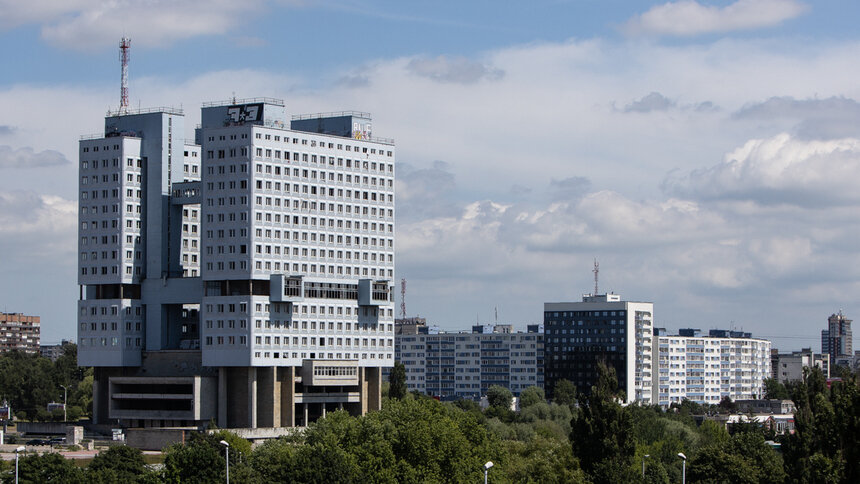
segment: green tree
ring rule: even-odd
[[[132,448],[124,445],[113,446],[106,450],[99,452],[93,459],[87,470],[97,473],[105,469],[109,469],[116,477],[117,482],[133,483],[138,481],[140,477],[147,473],[142,453],[139,449]]]
[[[633,458],[636,450],[631,413],[617,402],[620,396],[615,369],[600,361],[598,365],[598,378],[589,395],[580,397],[580,411],[573,420],[571,437],[574,453],[579,459],[583,468],[595,483],[606,483],[629,482],[635,479]]]
[[[224,440],[230,444],[228,453],[230,464],[231,481],[247,483],[260,482],[252,467],[246,464],[246,460],[240,457],[240,452],[247,457],[250,453],[251,447],[249,442],[226,430],[221,430],[212,434],[198,433],[192,433],[187,442],[183,444],[175,444],[166,449],[164,463],[164,480],[169,483],[184,484],[207,483],[225,480],[226,476],[225,447],[219,441]]]
[[[576,386],[570,381],[566,379],[561,379],[556,382],[553,391],[553,396],[552,401],[557,404],[562,405],[566,405],[572,408],[577,404],[577,393]]]
[[[486,396],[490,407],[506,409],[510,409],[513,397],[512,393],[508,388],[498,385],[493,385],[488,388]]]
[[[394,366],[389,376],[390,387],[389,388],[389,398],[402,399],[408,394],[406,380],[406,373],[405,366],[400,362],[395,362]]]
[[[546,403],[544,391],[542,388],[536,386],[532,386],[523,390],[520,394],[520,408],[523,409],[539,403]]]
[[[769,399],[776,399],[785,400],[790,398],[790,396],[786,386],[781,383],[776,379],[772,378],[767,378],[763,381],[765,393],[764,398]]]
[[[73,463],[60,455],[55,453],[48,453],[41,455],[29,455],[19,460],[19,482],[22,484],[40,484],[49,482],[53,482],[67,484],[82,484],[86,481],[82,470],[75,467]],[[8,478],[7,482],[14,482],[14,475]]]
[[[784,482],[786,477],[781,456],[767,444],[760,433],[752,432],[740,432],[724,443],[709,445],[700,450],[691,461],[687,471],[691,482],[731,483],[746,484],[775,484]]]
[[[574,457],[570,446],[558,441],[537,436],[527,442],[515,441],[506,442],[507,458],[499,470],[509,481],[519,483],[583,483],[588,482],[584,472],[579,468],[579,464]],[[499,480],[498,476],[494,474],[494,481]]]

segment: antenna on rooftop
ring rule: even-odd
[[[401,318],[406,319],[406,279],[402,277],[401,282],[401,305],[400,309],[401,313]]]
[[[494,307],[495,315],[495,323],[498,324],[498,311],[497,307]]]
[[[594,262],[594,267],[592,271],[594,274],[594,295],[597,296],[599,291],[598,288],[599,263],[595,257]]]
[[[126,37],[121,38],[120,47],[121,75],[121,94],[120,111],[127,112],[129,103],[128,94],[128,67],[129,59],[130,39]]]

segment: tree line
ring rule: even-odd
[[[73,343],[67,343],[62,346],[63,353],[54,361],[37,354],[29,354],[17,350],[0,354],[0,403],[5,400],[12,408],[13,414],[19,419],[38,421],[61,421],[64,416],[62,409],[49,412],[46,407],[50,402],[63,403],[64,393],[63,385],[67,388],[67,412],[69,420],[76,420],[82,416],[91,414],[93,373],[92,368],[77,367],[77,346]]]
[[[164,465],[158,471],[144,467],[137,450],[112,448],[83,470],[51,455],[23,457],[21,482],[186,483],[224,482],[228,458],[231,481],[246,483],[282,482],[295,483],[438,483],[482,482],[484,462],[493,461],[488,480],[494,483],[665,483],[681,481],[681,454],[686,455],[686,479],[691,483],[860,483],[860,391],[856,375],[848,374],[829,385],[817,369],[806,373],[803,380],[784,389],[797,405],[795,434],[775,437],[782,451],[767,442],[769,431],[754,424],[735,424],[729,429],[709,419],[697,424],[695,414],[720,411],[719,407],[705,408],[688,401],[664,411],[656,406],[624,405],[613,368],[600,365],[598,383],[587,393],[577,393],[571,382],[560,382],[550,402],[539,387],[528,388],[520,396],[520,412],[510,411],[511,392],[498,386],[488,391],[489,408],[483,410],[473,401],[442,402],[406,391],[395,369],[382,409],[357,418],[339,410],[309,426],[305,432],[270,440],[252,449],[251,444],[226,430],[196,434],[184,443],[171,446],[164,450]],[[230,444],[226,454],[222,439]]]

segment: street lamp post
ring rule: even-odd
[[[67,392],[68,388],[64,385],[60,385],[64,390],[64,422],[67,422]]]
[[[483,466],[484,470],[484,484],[488,484],[488,473],[489,469],[493,467],[495,465],[490,461],[489,461]]]
[[[646,454],[643,456],[642,463],[642,476],[644,480],[645,474],[645,459],[650,457],[650,455]]]
[[[23,446],[20,446],[15,449],[15,484],[18,484],[19,480],[18,471],[18,465],[20,451],[21,453],[27,449]]]
[[[221,440],[220,443],[225,446],[225,451],[226,473],[226,483],[229,484],[229,447],[230,447],[229,443],[224,440]]]
[[[685,481],[686,467],[686,463],[687,457],[682,453],[678,453],[677,456],[682,459],[682,484],[685,484],[686,480]]]

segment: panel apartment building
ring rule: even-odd
[[[547,393],[551,396],[556,382],[564,378],[574,383],[578,391],[588,393],[597,380],[597,363],[602,361],[615,369],[620,390],[624,391],[627,402],[639,401],[646,404],[652,403],[652,374],[654,362],[652,355],[653,325],[653,303],[625,301],[617,294],[587,294],[582,296],[582,302],[549,302],[544,304],[545,356],[545,374]]]
[[[40,316],[28,316],[21,313],[10,313],[0,312],[0,352],[19,351],[35,354],[39,352],[40,346]]]
[[[653,352],[657,360],[657,378],[653,380],[653,393],[652,402],[667,407],[684,399],[700,404],[717,405],[723,397],[739,400],[759,399],[764,398],[764,379],[771,377],[771,341],[752,337],[750,333],[722,330],[710,330],[707,336],[701,335],[699,329],[680,329],[677,335],[667,335],[664,329],[656,328]]]
[[[204,104],[194,143],[185,142],[184,114],[179,110],[166,108],[108,113],[103,133],[80,140],[79,311],[79,364],[95,367],[94,421],[129,426],[199,425],[215,418],[220,427],[287,427],[305,424],[339,407],[357,415],[380,407],[381,369],[394,363],[393,295],[394,257],[394,141],[372,137],[369,113],[345,112],[293,117],[288,124],[283,101],[272,99],[235,100]]]
[[[407,386],[410,391],[416,391],[445,400],[467,399],[478,400],[485,395],[490,386],[497,385],[507,388],[517,397],[528,386],[544,387],[543,374],[544,361],[543,334],[538,325],[527,325],[527,332],[513,332],[511,325],[480,325],[472,327],[472,332],[438,332],[432,328],[424,327],[425,331],[396,335],[396,359],[405,365]]]

